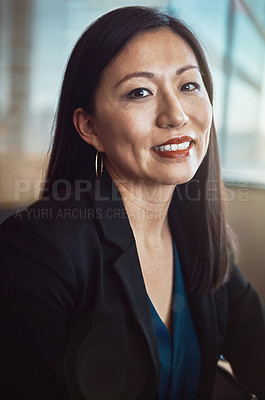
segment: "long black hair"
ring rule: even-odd
[[[186,25],[178,19],[154,8],[138,7],[125,7],[114,10],[102,16],[87,28],[76,44],[69,59],[62,86],[55,127],[54,140],[47,172],[45,192],[51,191],[54,182],[63,179],[72,182],[83,176],[93,177],[95,153],[94,147],[84,142],[77,132],[73,123],[73,114],[75,109],[80,107],[93,115],[94,103],[94,96],[104,70],[107,66],[135,36],[146,31],[168,28],[184,39],[192,49],[198,61],[202,76],[211,104],[213,100],[213,88],[211,74],[202,48],[196,37]],[[191,228],[197,253],[194,269],[195,273],[191,280],[191,288],[198,292],[205,292],[218,287],[223,283],[227,275],[229,267],[229,245],[225,218],[217,140],[214,124],[212,122],[208,151],[194,178],[194,182],[198,182],[200,190],[200,198],[195,201],[190,201],[190,197],[185,195],[185,184],[180,186],[179,190],[182,195],[182,205],[186,215],[193,216],[192,223],[196,229]],[[214,190],[210,188],[211,193],[216,197],[209,202],[209,184],[214,185]]]

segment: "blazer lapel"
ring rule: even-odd
[[[100,210],[98,221],[101,230],[105,239],[118,246],[121,250],[120,256],[114,261],[113,266],[121,281],[125,289],[132,310],[146,339],[152,359],[155,365],[157,380],[159,383],[159,356],[149,303],[140,265],[133,233],[119,192],[117,188],[106,171],[102,181],[96,181],[90,192],[90,196],[95,210]]]
[[[149,304],[146,290],[138,258],[135,243],[130,248],[119,257],[114,264],[114,268],[123,283],[129,301],[138,323],[145,336],[152,359],[155,365],[157,380],[157,384],[159,381],[159,355],[156,340],[156,336],[152,320],[152,317]]]

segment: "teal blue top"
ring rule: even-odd
[[[184,285],[178,253],[174,243],[174,274],[173,297],[173,325],[172,338],[169,331],[157,313],[150,299],[149,298],[155,330],[157,339],[160,363],[160,367],[159,400],[177,400],[179,399],[192,400],[196,399],[196,395],[200,372],[201,356],[188,302]]]

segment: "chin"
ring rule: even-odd
[[[196,169],[192,170],[189,172],[185,171],[185,173],[180,173],[176,175],[176,173],[174,177],[171,176],[168,180],[168,183],[166,184],[173,185],[179,185],[187,183],[192,180],[196,173],[198,169],[197,167]]]

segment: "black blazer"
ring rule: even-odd
[[[0,398],[6,400],[40,400],[87,399],[148,400],[156,399],[159,379],[159,358],[148,300],[137,253],[134,237],[121,199],[113,182],[107,175],[103,181],[90,184],[83,189],[39,201],[23,212],[18,212],[0,227],[1,359]],[[222,353],[230,361],[237,377],[249,392],[256,393],[263,392],[259,398],[265,399],[265,318],[261,303],[256,293],[244,279],[237,268],[233,267],[229,282],[215,292],[204,295],[187,293],[201,352],[202,362],[197,399],[210,399],[214,382],[217,361]],[[172,226],[172,233],[178,248],[185,282],[188,283],[193,263],[193,253],[180,225],[177,220]]]

